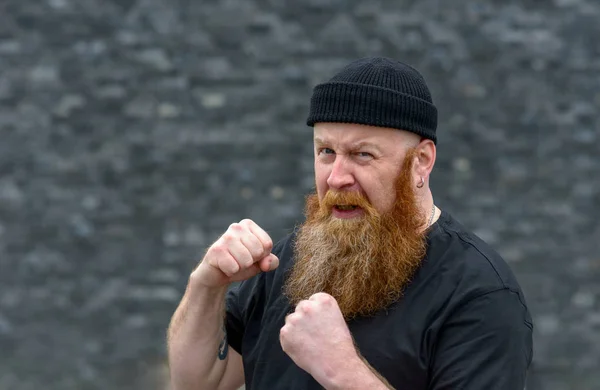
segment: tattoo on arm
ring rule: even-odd
[[[220,360],[224,360],[227,356],[228,352],[228,347],[227,334],[225,326],[223,326],[224,337],[223,338],[220,343],[218,351],[218,357]]]

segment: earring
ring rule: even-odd
[[[424,183],[424,179],[421,175],[421,181],[417,184],[417,188],[422,188],[424,186],[425,182]]]

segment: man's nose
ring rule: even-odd
[[[345,188],[350,187],[355,184],[355,180],[353,175],[351,169],[350,163],[346,159],[346,158],[338,155],[335,160],[331,171],[327,181],[329,188],[337,189],[341,189]]]

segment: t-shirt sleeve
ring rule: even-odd
[[[438,338],[432,363],[429,389],[434,390],[514,390],[525,389],[526,374],[532,359],[532,326],[530,314],[517,293],[505,288],[476,297],[460,307],[446,322]]]
[[[242,282],[232,284],[228,290],[225,301],[226,314],[225,319],[225,328],[227,336],[227,341],[230,346],[239,353],[242,354],[242,341],[249,315],[260,306],[264,304],[264,285],[265,273],[261,273],[249,279]]]
[[[239,303],[239,298],[241,283],[235,283],[230,286],[226,295],[225,305],[226,309],[225,324],[225,329],[226,331],[228,344],[236,351],[241,354],[241,345],[244,326],[244,322],[242,314],[242,309]]]

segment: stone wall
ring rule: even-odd
[[[529,390],[589,390],[600,387],[600,243],[600,165],[598,161],[600,94],[600,4],[596,0],[512,1],[483,0],[307,1],[251,0],[3,0],[0,4],[0,390],[160,389],[165,373],[165,328],[185,286],[187,276],[206,248],[232,222],[251,217],[278,239],[300,221],[303,196],[313,187],[311,131],[304,125],[311,88],[350,60],[375,53],[410,62],[426,76],[440,111],[438,159],[432,184],[438,205],[448,210],[494,246],[511,263],[523,286],[535,319],[535,355]]]

